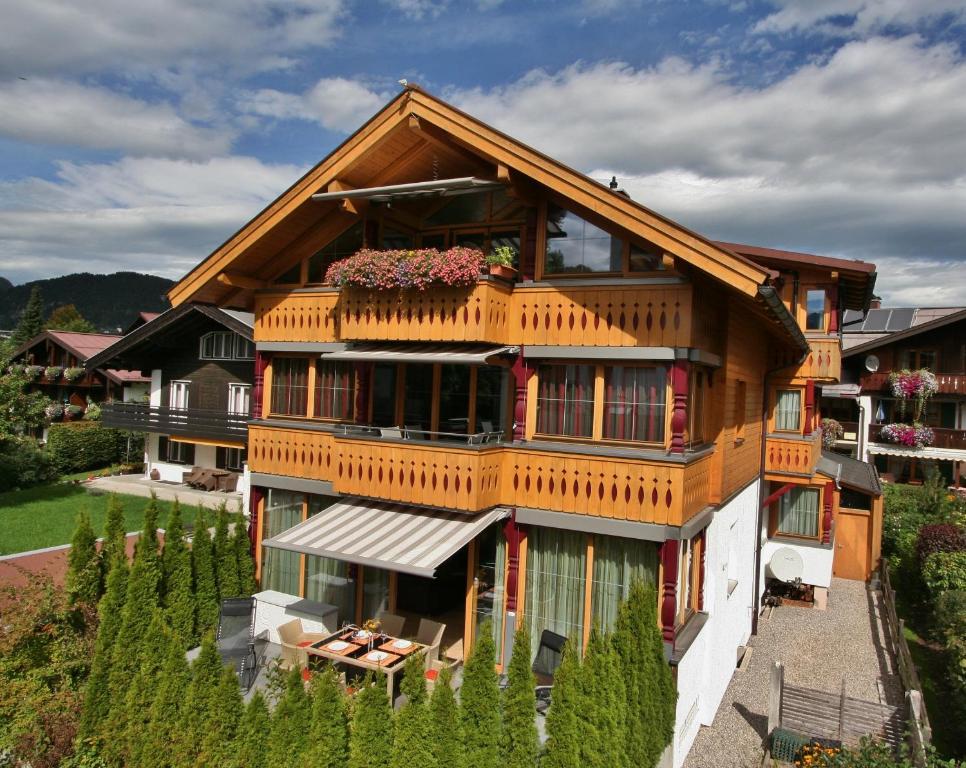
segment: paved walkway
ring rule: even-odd
[[[193,489],[185,485],[151,480],[140,475],[118,475],[120,476],[102,477],[87,481],[86,485],[91,492],[126,494],[147,497],[153,492],[162,500],[171,501],[177,498],[182,505],[197,506],[201,505],[209,509],[217,509],[226,501],[229,511],[240,511],[242,504],[242,494],[237,492],[205,491]]]
[[[844,676],[848,695],[870,701],[901,705],[903,693],[884,625],[884,609],[880,592],[868,592],[863,582],[833,579],[827,611],[786,606],[774,609],[770,617],[762,616],[759,622],[759,634],[751,640],[752,656],[733,677],[711,727],[702,728],[684,764],[685,768],[756,768],[761,765],[767,726],[769,676],[772,663],[777,660],[784,664],[786,684],[836,692],[840,691]]]

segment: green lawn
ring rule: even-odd
[[[0,555],[9,554],[70,543],[77,514],[84,509],[89,513],[97,536],[103,535],[109,496],[89,494],[85,487],[67,483],[43,486],[0,494]],[[125,495],[120,497],[125,512],[127,532],[136,531],[143,527],[143,511],[151,499]],[[160,501],[159,527],[165,528],[170,502]],[[195,513],[194,507],[184,507],[182,512],[186,525],[193,522]]]

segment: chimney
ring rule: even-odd
[[[881,308],[881,297],[873,295],[870,302],[870,309],[877,309]]]

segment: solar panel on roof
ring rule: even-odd
[[[905,330],[911,327],[915,312],[914,308],[893,309],[887,325],[886,331],[892,332]]]
[[[856,331],[860,330],[864,319],[864,313],[856,310],[845,310],[843,318],[843,330],[848,331]]]
[[[869,312],[863,325],[862,330],[867,332],[874,331],[882,332],[886,331],[888,323],[892,310],[884,309],[872,309]]]

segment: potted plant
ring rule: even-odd
[[[72,382],[82,377],[85,371],[84,368],[78,367],[68,367],[63,370],[63,376],[66,381]]]
[[[45,415],[51,422],[62,416],[64,412],[63,406],[59,403],[51,402],[45,408]]]
[[[891,373],[889,378],[892,394],[896,397],[899,410],[900,418],[904,418],[907,402],[912,401],[914,405],[913,422],[918,421],[921,417],[924,406],[928,399],[938,391],[938,383],[934,374],[926,368],[913,371],[905,369],[900,371]]]
[[[486,257],[486,262],[489,268],[489,274],[498,277],[508,280],[513,280],[516,274],[516,269],[512,266],[516,256],[516,250],[509,246],[498,246],[491,251]]]
[[[70,404],[65,407],[64,411],[68,419],[73,420],[78,419],[84,412],[84,408],[81,406],[73,404]]]
[[[935,439],[933,430],[927,426],[917,423],[911,425],[898,423],[884,425],[881,429],[880,437],[883,441],[909,447],[920,448],[931,446]]]
[[[64,369],[60,366],[49,366],[44,369],[44,374],[47,379],[51,381],[56,381],[61,375]]]
[[[24,373],[29,380],[36,380],[44,370],[43,366],[35,365],[29,365],[24,368]]]
[[[834,447],[835,443],[842,438],[844,434],[844,430],[841,424],[837,420],[830,418],[823,418],[821,424],[823,449],[830,450]]]
[[[431,248],[403,250],[383,250],[363,249],[351,256],[334,263],[327,269],[325,282],[341,288],[360,288],[379,291],[394,290],[410,290],[423,291],[434,286],[467,287],[475,284],[480,273],[483,260],[482,254],[475,249],[457,246],[444,251]]]

